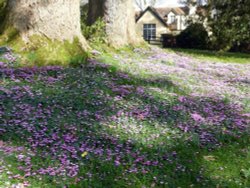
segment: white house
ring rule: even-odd
[[[138,12],[136,15],[136,29],[137,33],[145,39],[161,37],[161,34],[171,34],[175,35],[179,33],[187,27],[187,20],[189,13],[189,8],[187,7],[166,7],[158,8],[148,7],[142,12]]]

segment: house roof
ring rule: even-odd
[[[155,8],[155,9],[161,17],[163,17],[167,15],[171,12],[172,12],[177,15],[185,15],[185,12],[179,7],[171,7],[173,8],[169,7],[165,7],[163,8]]]
[[[148,7],[143,11],[136,14],[137,15],[136,20],[137,23],[139,21],[141,17],[143,17],[144,14],[149,11],[156,17],[161,21],[159,22],[161,22],[165,25],[167,26],[167,24],[164,19],[162,16],[161,18],[161,16],[157,11],[156,9],[150,6]]]
[[[136,22],[148,11],[152,12],[165,26],[166,24],[166,18],[169,13],[172,12],[177,15],[187,15],[189,11],[189,8],[187,7],[166,7],[158,8],[154,8],[150,6],[145,9],[145,10],[141,12],[137,12],[136,15]]]

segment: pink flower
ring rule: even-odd
[[[242,116],[250,118],[250,113],[244,113],[246,114],[242,114]]]
[[[115,166],[119,166],[121,164],[120,161],[116,160],[115,161]]]
[[[185,102],[186,98],[185,96],[181,96],[178,98],[179,102]]]
[[[144,90],[143,87],[137,87],[136,90],[137,93],[140,94],[144,94]]]
[[[191,113],[191,116],[195,122],[201,122],[205,120],[202,116],[197,113],[193,113],[192,115]]]
[[[0,68],[5,68],[6,66],[7,65],[3,62],[0,62]]]

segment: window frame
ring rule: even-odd
[[[171,23],[175,23],[176,19],[177,19],[176,16],[177,15],[171,15],[170,17]]]
[[[143,25],[143,38],[146,40],[156,39],[156,24],[152,23],[146,23],[144,24]]]

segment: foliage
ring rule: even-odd
[[[231,49],[241,51],[248,51],[249,53],[250,47],[250,22],[249,24],[250,16],[250,1],[244,0],[207,0],[206,3],[199,7],[199,11],[197,13],[202,21],[207,23],[207,27],[211,30],[212,35],[210,39],[211,39],[211,44],[213,49],[218,50],[226,51]],[[188,0],[184,2],[187,4],[192,4],[193,2],[192,0]]]
[[[214,41],[219,49],[230,49],[234,45],[239,45],[243,42],[250,43],[250,1],[246,0],[212,0],[209,2],[208,11],[210,12],[214,10],[216,14],[212,17],[210,17],[210,25],[212,29],[213,33]]]
[[[212,49],[216,50],[227,51],[231,49],[236,50],[249,52],[250,50],[250,1],[248,0],[203,0],[198,2],[202,2],[198,8],[197,14],[200,16],[198,20],[207,23],[207,28],[211,31],[212,35],[210,39],[211,39],[211,45]],[[197,2],[193,0],[183,0],[182,3],[187,5],[191,5],[193,6],[197,5]],[[193,21],[198,21],[195,16]]]
[[[1,61],[2,65],[0,65],[1,68],[1,66],[5,67],[5,66],[10,67],[18,67],[20,63],[20,57],[17,55],[13,53],[12,49],[8,48],[7,47],[8,51],[2,52],[0,50],[0,63]]]
[[[207,32],[203,25],[204,24],[194,23],[190,25],[187,28],[179,34],[176,39],[177,41],[177,46],[181,47],[182,48],[191,48],[202,49],[206,49],[208,44],[209,37]]]
[[[106,41],[106,34],[105,27],[106,25],[102,18],[98,18],[95,22],[95,23],[90,26],[87,23],[87,11],[83,11],[82,14],[81,18],[82,30],[83,34],[87,40],[91,42],[91,43],[100,44],[105,43]]]

